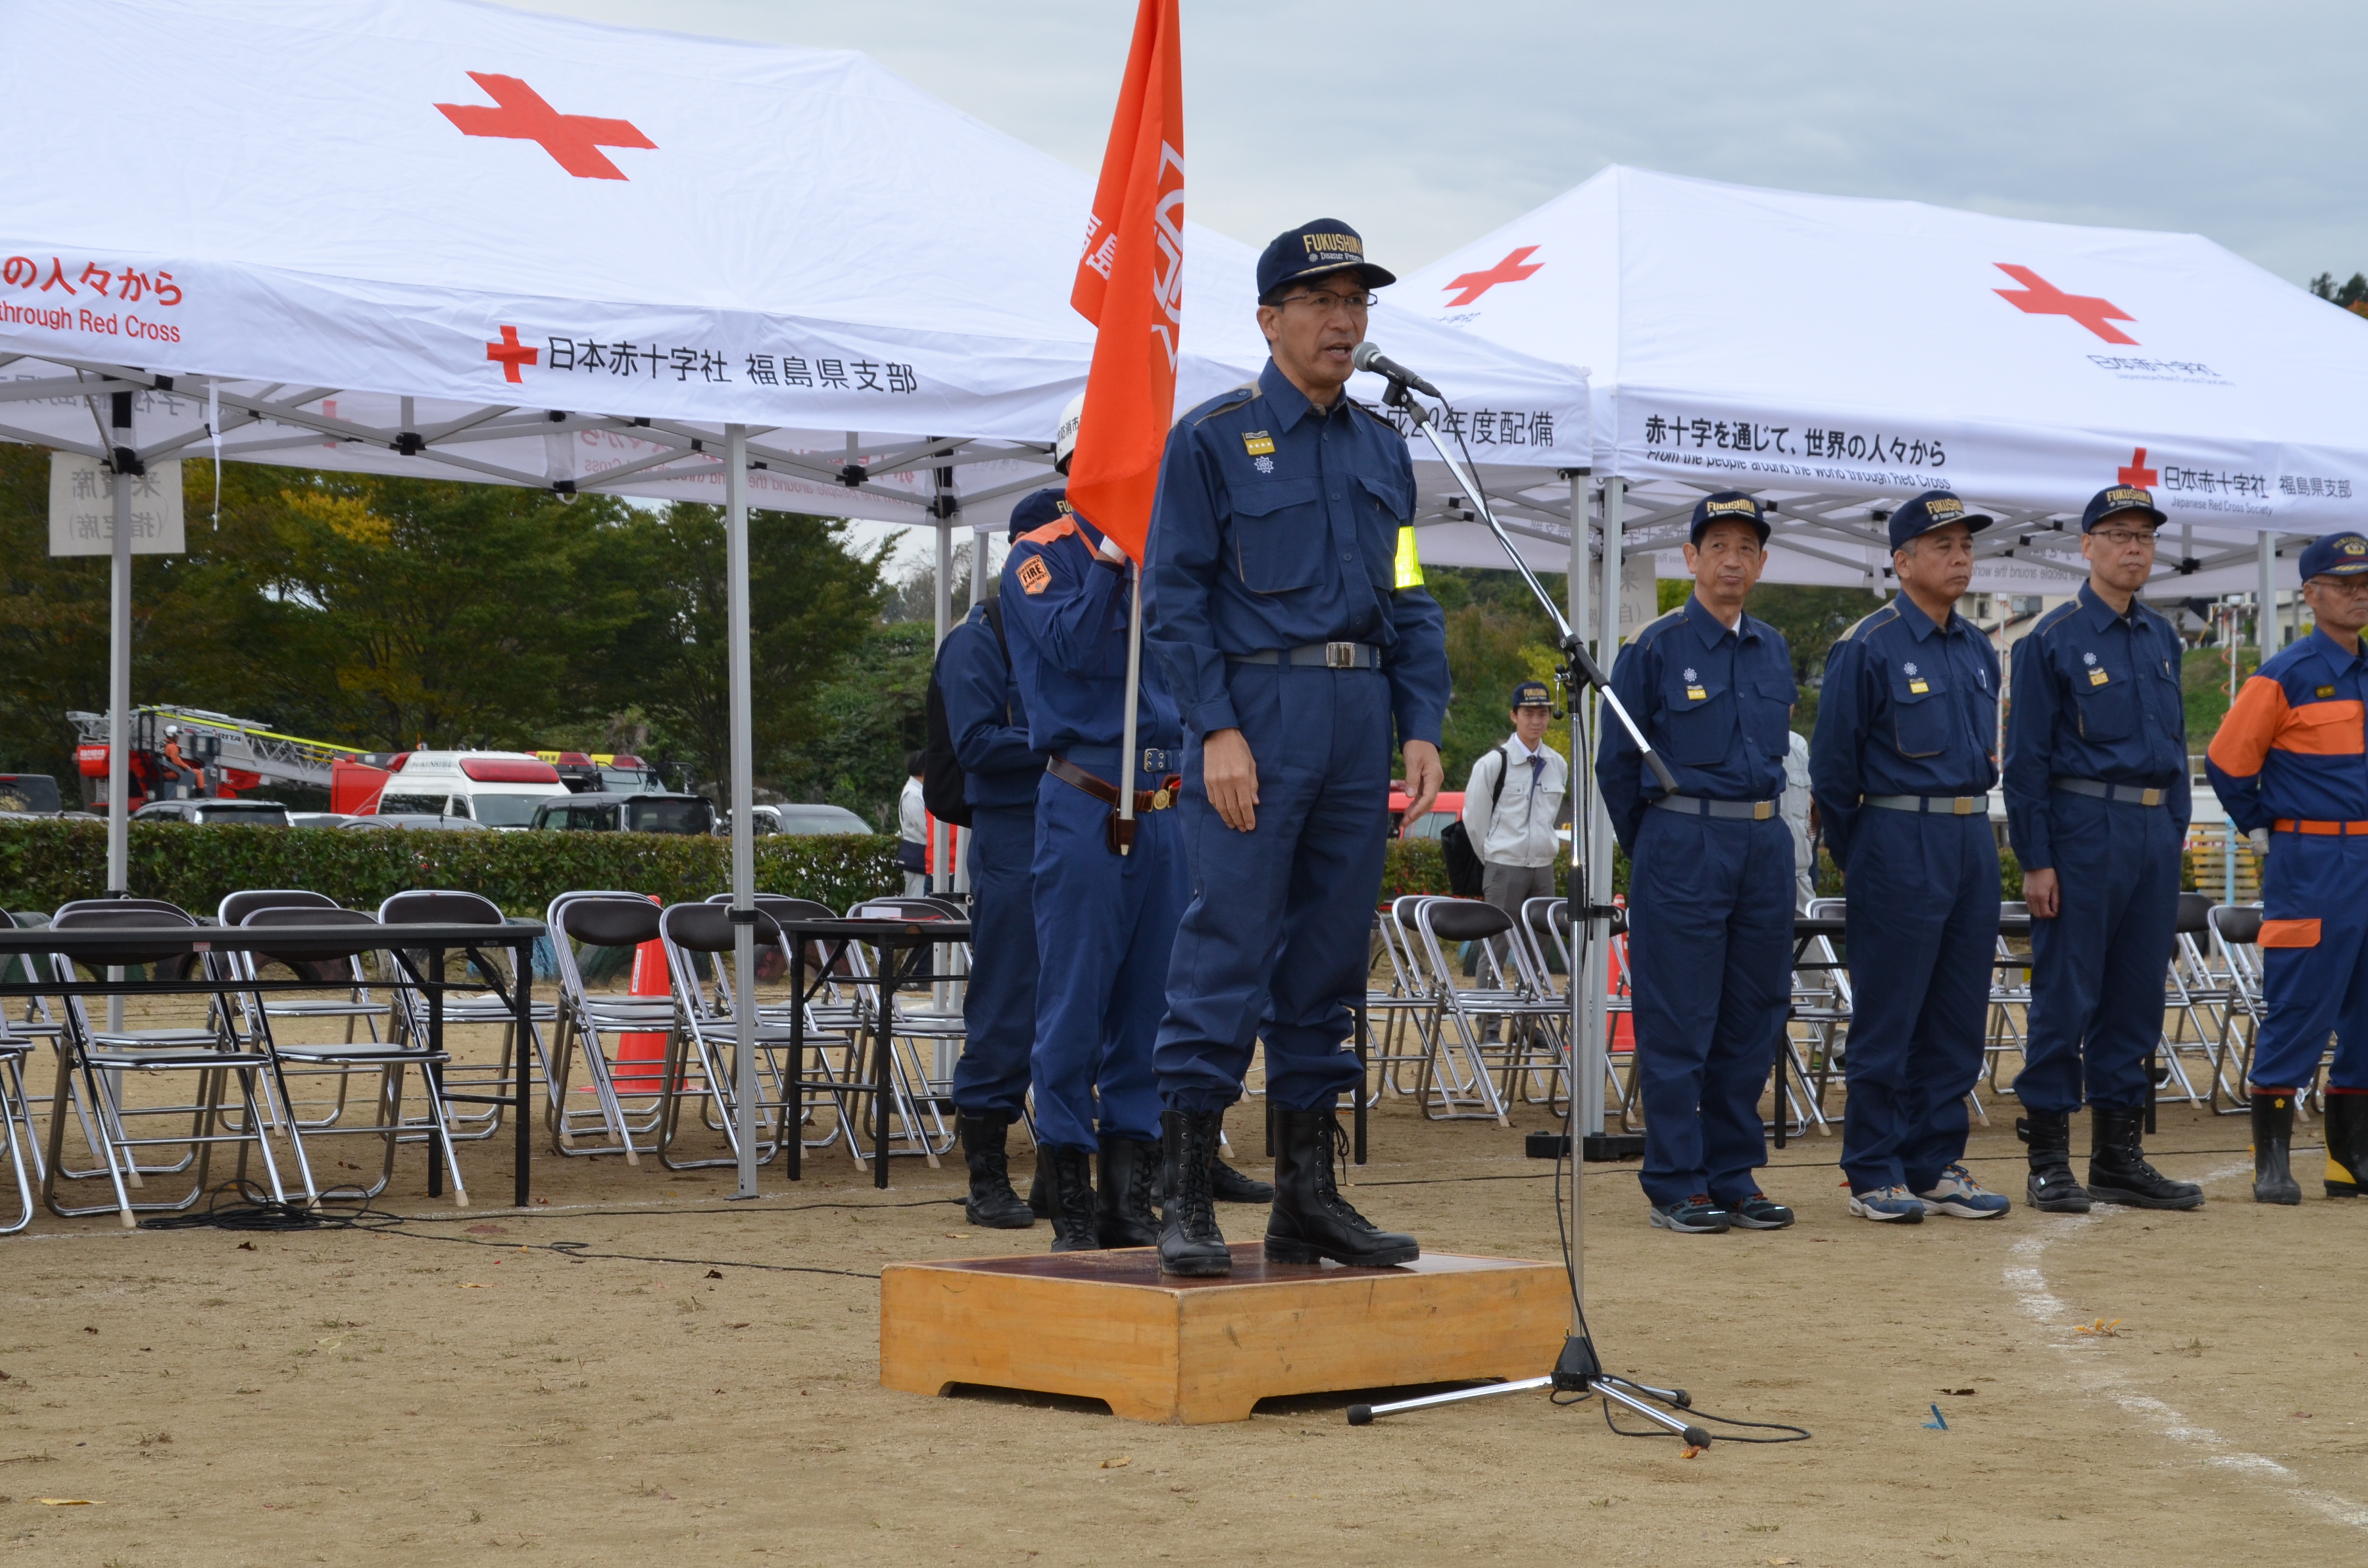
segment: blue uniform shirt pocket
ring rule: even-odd
[[[1747,706],[1747,735],[1764,755],[1781,759],[1788,756],[1791,712],[1798,693],[1794,682],[1788,676],[1782,679],[1762,679],[1752,686],[1752,698]]]
[[[1924,672],[1911,676],[1896,668],[1888,674],[1895,747],[1902,757],[1921,758],[1938,756],[1950,746],[1952,709],[1945,682],[1939,676]]]
[[[1736,723],[1735,694],[1725,680],[1706,672],[1670,667],[1664,670],[1661,698],[1662,750],[1670,761],[1691,767],[1714,767],[1727,757],[1735,737]]]
[[[1243,585],[1254,593],[1277,594],[1312,586],[1319,581],[1323,561],[1330,543],[1319,484],[1315,479],[1295,478],[1232,486],[1229,497],[1236,569]]]
[[[2135,733],[2137,722],[2136,685],[2124,675],[2085,665],[2078,667],[2071,681],[2076,724],[2082,738],[2101,743],[2125,740]],[[2099,673],[2107,676],[2100,685],[2094,678]]]

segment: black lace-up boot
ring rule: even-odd
[[[2092,1209],[2090,1194],[2078,1184],[2071,1166],[2069,1113],[2033,1111],[2015,1123],[2018,1134],[2028,1145],[2027,1195],[2033,1207],[2047,1212],[2087,1213]]]
[[[1031,1228],[1035,1218],[1026,1202],[1014,1191],[1009,1181],[1007,1147],[1008,1122],[994,1119],[958,1115],[957,1128],[969,1174],[969,1191],[963,1204],[969,1223],[988,1228],[1011,1229]]]
[[[1046,1150],[1040,1147],[1040,1160],[1050,1165],[1049,1187],[1053,1204],[1053,1254],[1100,1249],[1098,1203],[1093,1184],[1094,1151],[1072,1147],[1059,1147]]]
[[[1161,1272],[1182,1277],[1209,1278],[1231,1274],[1231,1254],[1215,1220],[1208,1178],[1224,1113],[1167,1109],[1163,1113],[1162,1175],[1164,1221],[1158,1243]]]
[[[2201,1206],[2205,1199],[2199,1185],[2168,1179],[2146,1160],[2142,1145],[2144,1108],[2112,1108],[2091,1106],[2092,1148],[2087,1187],[2093,1199],[2156,1210],[2191,1210]]]
[[[1098,1233],[1104,1248],[1133,1248],[1157,1245],[1160,1240],[1159,1222],[1152,1206],[1161,1179],[1162,1144],[1106,1135],[1101,1142],[1099,1179],[1099,1215]]]
[[[1210,1171],[1212,1195],[1215,1201],[1223,1203],[1271,1204],[1276,1191],[1272,1185],[1254,1178],[1232,1167],[1212,1149]],[[1222,1131],[1223,1113],[1219,1114]]]
[[[1338,1191],[1334,1173],[1335,1154],[1345,1153],[1346,1140],[1332,1108],[1300,1111],[1279,1107],[1274,1109],[1277,1151],[1276,1198],[1264,1240],[1265,1256],[1273,1263],[1311,1264],[1328,1258],[1347,1266],[1386,1267],[1412,1262],[1420,1255],[1417,1242],[1410,1235],[1381,1231],[1359,1213]]]

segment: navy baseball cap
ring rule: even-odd
[[[1360,272],[1368,288],[1379,288],[1395,282],[1395,274],[1366,261],[1360,234],[1338,220],[1316,219],[1277,236],[1262,252],[1258,265],[1257,282],[1259,301],[1266,303],[1284,285],[1349,270]]]
[[[1745,492],[1727,491],[1707,495],[1697,503],[1691,517],[1690,542],[1698,546],[1707,528],[1714,523],[1725,521],[1747,522],[1756,529],[1760,542],[1764,545],[1771,531],[1759,500]]]
[[[1547,684],[1535,680],[1519,682],[1512,689],[1508,707],[1515,710],[1527,706],[1552,706],[1552,695]]]
[[[2081,519],[2081,531],[2085,534],[2091,531],[2108,517],[2127,513],[2142,513],[2158,526],[2167,520],[2165,514],[2156,507],[2150,492],[2141,487],[2117,484],[2099,492],[2088,504]]]
[[[2304,548],[2299,560],[2299,578],[2305,583],[2317,576],[2353,576],[2368,571],[2368,539],[2355,531],[2344,531],[2320,537]]]
[[[1960,523],[1966,525],[1971,532],[1980,532],[1995,520],[1987,515],[1969,513],[1961,499],[1952,493],[1941,489],[1922,494],[1896,509],[1888,522],[1888,539],[1892,551],[1902,549],[1907,541],[1935,528]]]
[[[1029,494],[1014,506],[1009,517],[1008,540],[1016,540],[1024,534],[1070,515],[1070,509],[1065,501],[1064,487],[1045,487]]]

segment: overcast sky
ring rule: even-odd
[[[1508,221],[1615,162],[1694,176],[1815,192],[1901,198],[2042,220],[2201,233],[2291,281],[2368,269],[2368,11],[2356,0],[1991,0],[1980,5],[1861,0],[1182,0],[1190,215],[1252,245],[1312,216],[1341,217],[1359,226],[1375,260],[1405,272]],[[1134,0],[532,0],[535,7],[613,23],[859,51],[977,118],[1090,172],[1098,166],[1130,38]]]

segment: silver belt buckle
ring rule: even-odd
[[[1359,644],[1352,642],[1329,642],[1325,644],[1325,667],[1331,669],[1352,669],[1358,667],[1357,654]]]

